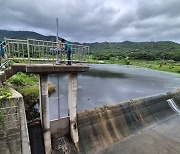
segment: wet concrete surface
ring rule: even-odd
[[[92,154],[96,153],[105,154],[117,154],[121,153],[126,154],[143,154],[149,153],[154,154],[163,153],[180,153],[180,115],[180,90],[177,91],[151,96],[144,98],[131,100],[117,104],[105,106],[99,108],[95,108],[91,110],[87,110],[78,113],[79,143],[80,153],[87,154]],[[174,106],[169,104],[168,100],[174,101]]]
[[[97,152],[97,154],[148,154],[179,154],[180,152],[180,116],[176,115],[169,118],[159,123],[157,123],[138,132],[126,138],[122,141],[116,143],[105,149],[101,151]]]

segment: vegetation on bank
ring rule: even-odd
[[[144,67],[157,70],[171,72],[176,73],[180,73],[180,62],[176,62],[172,60],[161,60],[153,61],[137,60],[132,60],[130,63],[131,65]]]
[[[20,93],[22,94],[25,104],[25,105],[27,120],[32,120],[36,118],[39,118],[39,106],[38,108],[39,100],[39,83],[38,76],[34,74],[27,74],[19,72],[20,73],[18,73],[10,78],[8,81],[12,86],[15,89]],[[55,86],[49,83],[48,86],[48,90],[50,96],[55,90]]]
[[[2,104],[4,100],[9,99],[12,95],[12,94],[9,89],[9,88],[5,86],[1,86],[0,89],[0,124],[1,126],[4,122],[4,117],[2,112],[1,109],[3,106]]]
[[[124,42],[114,42],[108,43],[110,42],[97,43],[85,44],[90,46],[90,62],[100,63],[113,64],[119,64],[132,65],[145,67],[158,70],[171,72],[180,73],[180,44],[173,42],[169,41],[149,42],[134,42],[126,41]]]
[[[92,63],[109,64],[115,64],[126,65],[130,65],[144,67],[157,70],[171,72],[176,73],[180,73],[180,62],[176,62],[172,60],[156,60],[152,61],[144,60],[134,60],[126,58],[120,59],[101,60],[95,60],[90,58],[90,61],[88,62]]]

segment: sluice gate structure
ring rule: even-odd
[[[69,153],[96,154],[107,154],[111,153],[115,154],[122,153],[130,154],[134,153],[143,154],[170,153],[179,154],[180,152],[180,90],[137,99],[131,100],[114,105],[105,106],[83,111],[77,113],[77,81],[78,73],[89,71],[89,66],[84,63],[88,58],[88,53],[89,47],[81,46],[74,47],[72,54],[72,65],[66,65],[62,62],[66,62],[64,53],[57,54],[57,43],[53,46],[53,42],[49,42],[47,46],[45,42],[32,40],[18,41],[9,40],[9,45],[7,49],[11,58],[15,60],[22,60],[26,62],[26,63],[13,64],[10,70],[4,70],[4,74],[1,74],[1,81],[4,81],[13,74],[19,71],[39,74],[41,114],[41,122],[37,129],[42,133],[42,147],[45,150],[41,153],[54,154]],[[61,74],[64,73],[68,74],[69,81],[68,90],[68,100],[69,116],[63,118],[59,118],[52,121],[49,120],[49,107],[47,83],[47,78],[48,74]],[[40,152],[34,144],[31,148],[35,148],[30,152],[35,153]],[[61,60],[62,64],[60,65],[56,65],[56,60]],[[39,140],[35,136],[32,140]],[[20,50],[20,54],[13,51],[17,51]],[[42,63],[44,59],[45,63],[43,65]],[[29,129],[33,130],[33,126]]]
[[[71,48],[71,65],[66,65],[65,62],[67,62],[66,54],[64,51],[64,45],[63,43],[47,41],[37,40],[24,40],[6,39],[6,50],[8,54],[8,58],[21,63],[12,64],[12,66],[6,69],[0,76],[1,82],[3,82],[13,75],[18,72],[34,73],[39,75],[40,107],[40,114],[42,130],[43,137],[44,151],[48,154],[52,153],[51,137],[50,126],[54,127],[52,124],[50,125],[49,114],[49,110],[48,87],[48,74],[68,74],[68,100],[69,116],[68,120],[70,133],[70,137],[73,143],[77,143],[79,140],[77,118],[77,88],[78,84],[77,81],[78,73],[89,71],[89,67],[87,64],[89,51],[89,47],[81,45],[70,44]],[[40,151],[33,150],[37,153]],[[56,110],[60,110],[59,108]]]

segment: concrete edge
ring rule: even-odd
[[[117,107],[117,105],[123,106],[127,104],[128,103],[132,104],[135,103],[141,103],[140,101],[146,100],[159,98],[160,97],[166,97],[164,96],[172,97],[170,96],[176,94],[180,93],[180,88],[177,89],[173,91],[168,91],[166,92],[153,95],[142,97],[128,100],[113,104],[107,105],[105,105],[101,107],[97,107],[89,109],[88,109],[78,112],[78,114],[81,114],[94,111],[96,109],[103,108],[107,108],[105,107],[110,108]]]
[[[30,145],[29,136],[27,124],[25,109],[23,98],[23,96],[18,92],[14,89],[12,88],[10,88],[11,93],[12,91],[12,95],[11,99],[18,99],[19,102],[18,103],[19,110],[20,120],[21,137],[22,153],[23,154],[31,154]]]

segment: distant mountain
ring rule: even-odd
[[[118,49],[122,51],[130,52],[141,51],[172,51],[179,50],[180,48],[180,44],[171,41],[167,41],[149,42],[135,42],[125,41],[123,42],[107,42],[97,43],[99,42],[91,43],[84,43],[84,45],[90,46],[91,50],[96,51],[103,50]]]
[[[56,37],[54,36],[46,36],[35,32],[27,31],[12,31],[4,30],[0,30],[0,38],[7,37],[7,38],[18,39],[28,39],[26,38],[33,39],[44,40],[51,41],[55,41],[56,39]]]

